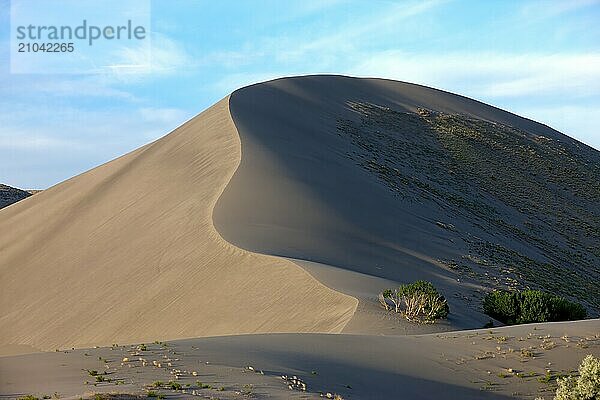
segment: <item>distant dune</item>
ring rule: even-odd
[[[1,209],[10,205],[26,198],[34,194],[29,191],[18,189],[4,184],[0,184],[0,209]]]
[[[484,291],[497,287],[538,287],[582,301],[592,316],[598,316],[600,267],[600,153],[548,127],[464,97],[421,86],[394,81],[333,76],[310,76],[276,80],[240,89],[159,140],[0,211],[0,354],[208,336],[282,332],[406,334],[480,327],[490,319],[479,310]],[[377,307],[376,296],[381,289],[419,278],[434,282],[450,302],[450,319],[439,324],[420,326],[400,321]]]

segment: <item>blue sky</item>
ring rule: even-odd
[[[107,161],[163,135],[239,87],[254,82],[282,76],[315,73],[332,73],[389,78],[418,83],[465,95],[547,124],[600,150],[600,0],[542,1],[469,1],[447,0],[397,1],[372,0],[228,1],[155,0],[151,2],[152,64],[132,70],[109,69],[93,74],[11,74],[9,68],[10,0],[0,0],[0,182],[24,188],[45,188]]]

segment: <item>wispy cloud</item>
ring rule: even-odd
[[[0,94],[4,96],[17,96],[21,97],[29,95],[34,96],[46,95],[61,98],[79,98],[83,97],[92,98],[109,98],[135,102],[140,100],[135,95],[124,89],[115,87],[115,80],[105,75],[64,75],[60,76],[54,75],[40,75],[33,81],[29,75],[13,75],[10,80],[0,81]]]
[[[0,75],[0,157],[3,176],[23,177],[23,186],[41,186],[58,181],[161,136],[219,98],[242,86],[278,77],[314,73],[334,73],[395,79],[423,84],[470,96],[545,123],[599,148],[600,140],[597,131],[600,102],[600,49],[596,40],[600,0],[538,0],[523,2],[459,2],[448,0],[364,1],[356,0],[304,0],[276,7],[272,1],[245,8],[235,3],[208,7],[193,1],[180,8],[158,2],[153,3],[153,30],[149,41],[136,48],[121,48],[107,65],[96,65],[95,75]],[[0,33],[8,32],[8,0],[0,0]],[[0,65],[10,65],[7,39],[0,39]],[[219,19],[229,14],[229,6],[245,12],[233,15],[234,21]],[[60,170],[50,171],[54,165],[63,165]]]
[[[36,119],[31,119],[31,109],[20,107],[24,112],[13,112],[0,108],[0,161],[0,180],[16,182],[23,187],[43,188],[59,182],[73,175],[105,162],[163,136],[193,115],[181,109],[169,108],[144,107],[122,110],[86,110],[47,105],[36,107]],[[44,160],[42,167],[34,160]],[[37,119],[45,121],[43,125],[38,123]]]
[[[345,50],[352,50],[366,41],[370,42],[376,37],[384,34],[388,28],[396,27],[403,21],[424,13],[447,2],[447,0],[427,0],[425,1],[396,3],[379,11],[374,15],[368,15],[358,20],[354,20],[344,26],[336,27],[335,31],[311,40],[284,46],[276,45],[278,52],[274,54],[277,59],[284,62],[292,62],[305,59],[310,52],[324,58],[329,54],[341,53]],[[274,41],[286,40],[284,38],[279,38]]]
[[[47,151],[50,149],[71,150],[80,150],[86,147],[82,144],[75,141],[61,139],[54,136],[17,133],[10,131],[0,135],[0,150],[27,150],[32,152]]]
[[[121,47],[115,50],[115,60],[112,64],[100,66],[97,72],[102,74],[107,72],[122,78],[135,78],[135,76],[142,77],[152,75],[160,75],[171,74],[180,72],[185,68],[189,68],[194,64],[193,58],[179,42],[165,35],[157,33],[153,33],[150,41],[142,43],[136,47],[126,46]]]
[[[299,18],[314,14],[344,3],[348,3],[348,0],[302,0],[304,1],[293,2],[289,2],[288,6],[289,10],[287,16],[283,20],[287,20]]]
[[[600,91],[600,53],[546,54],[524,54],[484,52],[464,53],[429,54],[425,53],[415,54],[398,51],[386,51],[369,55],[346,70],[351,74],[362,76],[376,76],[407,81],[461,91],[468,90],[470,94],[489,98],[550,95],[561,99],[597,95]]]
[[[7,149],[12,146],[19,148],[28,143],[36,144],[37,148],[54,147],[63,145],[90,144],[90,149],[95,149],[98,145],[107,146],[118,143],[125,144],[139,145],[148,140],[157,139],[176,127],[193,115],[185,110],[174,108],[144,107],[122,109],[86,110],[48,104],[44,106],[38,105],[36,109],[36,116],[46,122],[42,125],[31,119],[31,112],[26,105],[22,105],[22,112],[0,112],[0,123],[2,127],[0,133],[1,147]]]
[[[515,110],[518,114],[548,125],[579,140],[580,141],[598,149],[597,141],[598,137],[598,126],[600,126],[600,114],[598,111],[600,108],[600,104],[592,104],[588,105],[563,105],[543,107],[529,106],[530,105],[517,106]]]
[[[594,6],[600,5],[600,0],[571,0],[567,1],[561,0],[544,0],[542,1],[538,0],[536,1],[524,2],[521,6],[519,12],[521,17],[528,18],[540,19],[560,16],[567,13],[583,9]]]

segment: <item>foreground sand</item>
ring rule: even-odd
[[[304,399],[320,397],[320,393],[340,393],[344,399],[389,399],[396,398],[419,399],[478,399],[531,398],[541,395],[551,399],[556,375],[571,372],[586,354],[600,355],[600,320],[589,320],[581,322],[540,324],[416,336],[402,336],[291,334],[253,335],[183,340],[161,344],[147,344],[146,351],[130,346],[44,353],[0,358],[0,397],[15,397],[26,394],[51,395],[55,392],[62,398],[77,398],[97,392],[144,393],[149,390],[179,398],[239,399],[246,398]],[[307,384],[307,392],[289,390],[281,375],[297,376]],[[178,382],[183,387],[176,391],[166,388],[150,388],[154,381],[168,382],[174,379],[174,370],[180,370]],[[86,370],[96,370],[112,381],[94,384],[95,380]],[[146,359],[149,365],[143,366],[139,358]],[[548,369],[552,378],[544,382]],[[153,361],[160,361],[160,367],[154,366]]]

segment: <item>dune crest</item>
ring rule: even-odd
[[[213,207],[240,162],[240,140],[230,115],[227,97],[159,140],[53,187],[22,203],[14,205],[0,212],[0,352],[30,347],[42,350],[206,336],[268,332],[341,332],[357,307],[357,300],[327,288],[290,261],[240,249],[222,239],[212,223]]]

